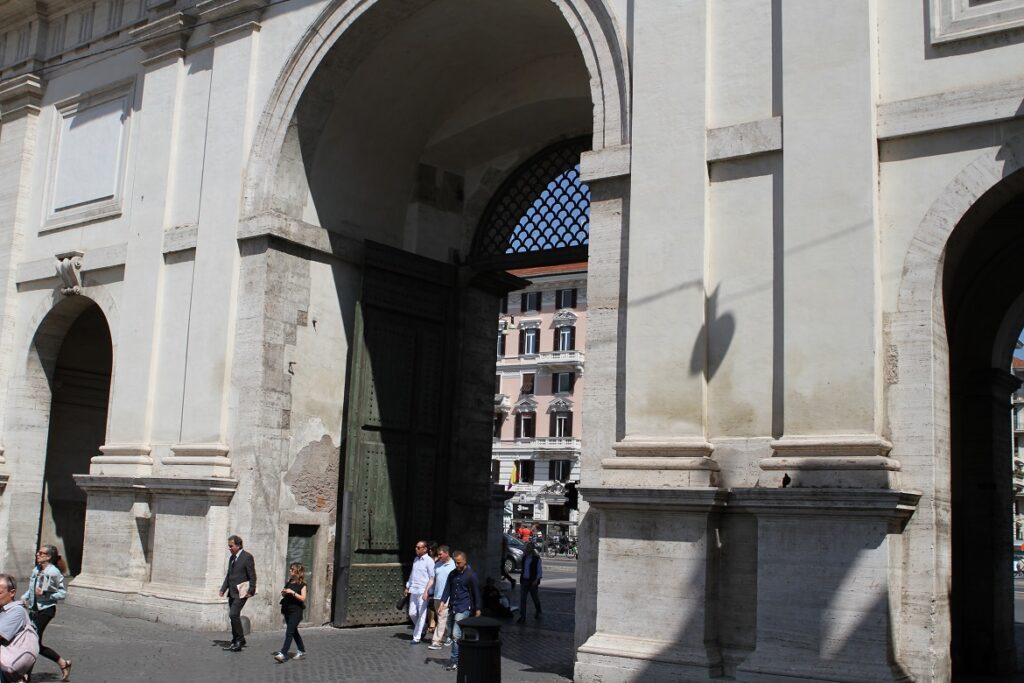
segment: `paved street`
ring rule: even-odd
[[[419,683],[455,680],[456,674],[442,670],[449,650],[429,651],[424,645],[410,646],[411,627],[383,627],[352,629],[322,627],[301,629],[310,656],[302,661],[277,664],[270,655],[281,646],[283,630],[248,635],[248,648],[238,655],[220,650],[228,636],[226,609],[224,633],[196,633],[142,620],[119,618],[91,610],[62,605],[46,633],[45,642],[74,662],[72,680],[78,683],[136,681],[151,683],[180,683],[187,681],[312,683],[342,681],[390,682],[415,680]],[[509,623],[502,629],[503,681],[550,682],[571,680],[573,612],[575,593],[575,562],[545,559],[545,584],[540,592],[545,614],[542,623],[531,619],[524,625]],[[57,666],[41,659],[33,681],[59,681]],[[518,603],[518,585],[513,600]]]

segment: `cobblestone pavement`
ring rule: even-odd
[[[149,683],[179,683],[192,681],[310,683],[342,681],[378,682],[411,681],[422,683],[437,681],[454,682],[457,674],[443,670],[450,649],[428,651],[424,645],[410,646],[411,627],[402,626],[349,629],[322,627],[300,629],[309,653],[307,659],[278,664],[270,656],[281,644],[284,629],[247,635],[248,647],[238,654],[221,651],[228,637],[225,609],[225,632],[194,632],[143,620],[122,618],[83,608],[60,606],[56,619],[48,627],[44,641],[73,662],[72,682],[78,683],[138,681]],[[503,682],[550,682],[571,680],[574,590],[542,587],[543,621],[530,618],[524,626],[510,622],[502,628]],[[58,681],[60,676],[55,664],[41,658],[32,681]],[[518,603],[518,588],[511,597]],[[553,565],[550,574],[558,573]]]

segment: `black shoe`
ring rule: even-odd
[[[225,651],[230,651],[236,646],[237,642],[236,641],[232,641],[227,645],[221,648]]]
[[[243,638],[242,639],[238,641],[238,644],[243,648],[247,646],[247,643],[243,636]]]
[[[240,643],[233,643],[232,645],[225,649],[232,652],[238,652],[242,651],[243,645]]]

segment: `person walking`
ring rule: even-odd
[[[450,548],[446,545],[439,545],[437,553],[438,557],[435,563],[435,572],[433,592],[434,596],[434,607],[437,617],[437,622],[429,649],[434,650],[441,649],[446,634],[449,617],[448,603],[443,597],[449,576],[455,568],[455,563],[450,554]]]
[[[434,560],[429,556],[427,542],[421,540],[416,543],[415,549],[416,555],[409,578],[406,583],[405,594],[409,596],[409,603],[408,614],[414,625],[413,637],[410,644],[415,645],[420,642],[426,622],[428,607],[429,593],[434,584],[435,568]]]
[[[289,565],[289,578],[281,592],[281,610],[285,620],[286,630],[283,647],[273,655],[278,662],[282,663],[288,660],[290,648],[293,638],[298,652],[293,658],[297,660],[304,658],[306,654],[303,641],[298,631],[298,627],[302,619],[307,597],[307,588],[304,576],[305,571],[303,563],[294,562]]]
[[[15,578],[8,574],[0,574],[0,646],[7,646],[30,624],[30,618],[24,605],[16,600],[17,587]],[[12,683],[11,679],[0,671],[0,683]],[[64,677],[62,672],[62,680],[69,680]]]
[[[482,603],[480,586],[477,576],[468,563],[466,554],[458,549],[452,556],[455,563],[455,570],[448,577],[442,599],[448,601],[450,613],[452,614],[452,647],[450,659],[446,669],[450,671],[457,671],[459,656],[459,643],[462,637],[461,621],[471,616],[480,616]]]
[[[542,561],[539,552],[534,544],[530,543],[526,547],[520,579],[520,609],[517,623],[525,623],[526,615],[527,595],[531,596],[535,607],[535,619],[541,619],[542,611],[538,590],[543,574]]]
[[[501,577],[509,581],[511,589],[514,589],[516,585],[516,581],[506,569],[505,563],[510,554],[509,548],[508,537],[504,534],[502,534],[502,551],[500,559],[501,567]]]
[[[43,635],[46,628],[55,615],[57,603],[66,597],[67,592],[64,575],[68,567],[54,545],[43,545],[38,550],[36,556],[36,564],[31,573],[26,591],[21,597],[21,601],[29,611],[30,618],[37,631],[39,642],[39,654],[57,664],[61,672],[61,681],[70,681],[72,662],[61,657],[57,652],[43,644]]]
[[[228,596],[229,616],[232,633],[231,644],[221,649],[233,652],[240,652],[246,644],[240,614],[246,603],[247,599],[255,595],[257,579],[253,555],[243,549],[243,541],[238,535],[231,535],[228,539],[228,547],[230,554],[227,573],[219,593],[220,597]]]

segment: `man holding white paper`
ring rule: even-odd
[[[254,559],[252,555],[243,549],[243,541],[238,535],[231,535],[228,540],[228,547],[231,554],[229,560],[227,573],[219,593],[220,597],[228,596],[229,616],[232,633],[232,643],[222,649],[238,653],[246,644],[240,614],[248,598],[256,594],[256,575]]]

